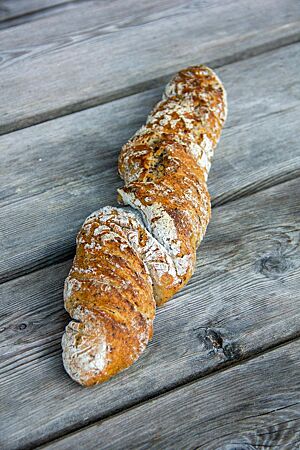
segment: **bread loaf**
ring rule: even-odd
[[[206,184],[214,148],[218,141],[227,113],[226,94],[221,82],[212,70],[202,65],[181,70],[167,85],[163,98],[151,112],[145,125],[122,148],[119,159],[119,172],[124,181],[124,187],[118,191],[119,202],[126,206],[122,208],[105,207],[88,217],[78,235],[76,255],[70,272],[65,282],[64,296],[65,308],[73,319],[67,326],[62,340],[64,368],[75,381],[87,386],[103,382],[115,374],[131,365],[140,355],[151,338],[156,307],[166,302],[187,283],[194,271],[197,249],[205,233],[210,217],[210,200]]]

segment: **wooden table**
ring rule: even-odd
[[[1,244],[0,278],[1,282],[1,396],[0,449],[33,448],[42,445],[49,449],[202,449],[207,450],[300,449],[299,341],[300,329],[300,266],[299,262],[300,174],[300,0],[213,0],[207,1],[155,0],[73,1],[53,0],[27,1],[5,0],[0,2],[1,94],[0,108]],[[144,121],[149,111],[161,95],[164,84],[177,69],[196,63],[205,63],[216,69],[228,91],[229,117],[215,156],[209,180],[213,206],[211,223],[199,252],[196,273],[186,288],[157,313],[153,340],[137,363],[105,384],[89,389],[80,387],[67,376],[62,367],[60,340],[69,315],[63,309],[62,288],[74,254],[76,234],[85,217],[100,206],[116,204],[116,188],[121,185],[116,164],[120,147]]]

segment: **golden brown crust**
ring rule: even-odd
[[[193,273],[196,259],[196,250],[205,233],[210,215],[210,201],[206,182],[214,149],[219,139],[227,113],[226,94],[221,82],[212,70],[204,66],[194,66],[181,71],[169,83],[166,87],[163,99],[153,109],[145,125],[122,148],[119,159],[119,172],[126,186],[119,190],[119,201],[135,209],[130,213],[120,208],[107,207],[91,215],[85,222],[77,238],[77,250],[73,265],[65,284],[65,307],[73,319],[67,327],[63,339],[63,357],[65,368],[72,378],[84,385],[93,385],[104,381],[133,363],[144,349],[152,335],[155,306],[163,304],[187,283]]]
[[[199,108],[203,107],[213,112],[216,116],[222,126],[223,126],[227,115],[227,102],[225,89],[221,81],[213,70],[203,65],[199,65],[186,68],[177,73],[167,85],[165,89],[164,97],[177,99],[188,98],[192,100],[196,110],[199,111]],[[205,118],[200,117],[200,121]]]
[[[193,274],[197,248],[205,233],[210,215],[210,201],[206,183],[213,151],[218,141],[226,115],[226,94],[220,81],[213,71],[203,66],[188,68],[178,73],[166,87],[164,99],[155,106],[148,118],[146,125],[142,127],[122,149],[119,158],[119,171],[125,183],[125,187],[119,190],[119,200],[141,211],[150,232],[168,251],[178,269],[183,286]]]
[[[213,151],[219,139],[222,127],[226,118],[227,111],[226,94],[221,82],[212,70],[204,66],[196,66],[180,71],[168,84],[165,90],[164,99],[155,106],[148,118],[146,125],[137,131],[129,143],[143,144],[146,140],[149,145],[156,145],[162,140],[166,139],[182,144],[202,169],[206,179],[208,174]],[[126,180],[126,163],[124,166],[124,152],[128,154],[128,146],[124,145],[119,160],[119,172]]]
[[[65,307],[72,317],[80,322],[72,322],[68,325],[63,342],[63,359],[66,370],[75,380],[84,385],[88,385],[101,382],[132,364],[144,349],[152,334],[153,321],[155,314],[155,303],[153,298],[152,283],[144,264],[138,255],[123,236],[111,228],[108,222],[101,223],[96,213],[86,220],[77,238],[77,251],[73,266],[65,283]]]
[[[134,214],[119,208],[106,207],[97,212],[97,219],[100,225],[106,224],[114,231],[128,241],[128,245],[136,252],[143,262],[151,277],[156,304],[161,304],[166,301],[180,289],[182,282],[176,271],[173,261],[164,247],[146,230],[144,226],[137,218]]]

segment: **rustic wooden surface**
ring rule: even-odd
[[[0,194],[0,217],[3,225],[2,232],[5,238],[0,265],[0,280],[5,280],[25,273],[36,267],[63,259],[73,254],[75,235],[84,217],[97,207],[116,203],[116,188],[122,184],[116,171],[117,158],[121,146],[143,122],[152,106],[159,100],[162,91],[162,87],[83,111],[0,137],[0,152],[3,156],[3,162],[0,168],[0,181],[4,188]],[[295,177],[300,173],[300,157],[298,146],[300,113],[299,90],[300,44],[296,44],[218,69],[229,93],[230,109],[228,121],[208,180],[213,203],[217,205]],[[16,246],[15,226],[23,231]],[[282,158],[283,148],[289,149]],[[240,77],[244,80],[242,85],[238,81]],[[253,99],[254,88],[257,94]]]
[[[156,0],[152,2],[132,0],[128,1],[116,0],[103,7],[103,2],[96,3],[90,10],[84,3],[60,16],[56,15],[1,31],[1,46],[5,48],[1,55],[1,74],[2,100],[0,104],[0,134],[125,96],[160,83],[170,77],[171,73],[186,65],[202,61],[215,67],[277,46],[299,40],[299,1],[293,0],[214,0],[208,4],[204,1],[188,1]]]
[[[67,5],[76,3],[71,0],[0,0],[0,29],[7,28],[22,23],[33,20],[46,14],[54,13],[61,9],[58,8]]]
[[[3,328],[2,392],[8,403],[5,434],[15,442],[23,445],[59,435],[66,429],[73,429],[154,396],[224,366],[229,365],[298,336],[300,319],[299,298],[295,300],[294,294],[299,286],[299,226],[296,221],[300,214],[298,180],[293,180],[241,199],[215,209],[214,216],[199,255],[196,273],[185,290],[158,312],[155,324],[155,338],[137,364],[107,383],[92,389],[83,389],[70,380],[62,368],[60,340],[68,315],[63,311],[61,294],[64,278],[70,266],[70,261],[46,268],[3,284],[4,314],[7,318],[0,323]],[[256,211],[249,210],[249,202],[256,204]],[[64,405],[58,414],[57,401]]]
[[[300,6],[297,0],[276,0],[176,1],[53,1],[0,1],[0,112],[0,186],[1,255],[0,270],[1,313],[0,320],[0,448],[33,448],[42,445],[58,448],[195,448],[229,450],[237,449],[298,448],[300,444],[299,370],[300,302],[299,222],[300,214],[300,153],[299,149],[300,89],[299,69],[300,61]],[[62,369],[60,339],[68,318],[63,309],[62,286],[73,256],[75,235],[85,216],[98,207],[116,203],[116,188],[122,184],[117,174],[116,163],[120,147],[144,121],[153,104],[160,98],[164,82],[178,68],[197,62],[211,63],[222,77],[229,95],[229,117],[208,179],[214,207],[212,221],[199,252],[196,273],[187,287],[158,312],[153,340],[140,360],[132,367],[109,382],[92,389],[84,389],[72,382]]]
[[[93,450],[113,448],[117,449],[130,448],[149,449],[199,448],[208,450],[223,449],[257,449],[261,448],[298,449],[300,445],[300,416],[299,412],[300,398],[300,364],[299,360],[300,342],[298,340],[227,370],[186,385],[150,401],[146,401],[140,406],[101,422],[44,447],[48,449],[58,449],[71,450],[75,448],[87,448]],[[287,378],[290,383],[286,383]]]

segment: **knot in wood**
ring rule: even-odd
[[[282,255],[276,254],[278,255],[274,255],[266,256],[262,257],[259,263],[259,272],[265,276],[269,278],[271,278],[275,279],[281,276],[281,274],[287,271],[290,265],[287,259],[284,255]]]

